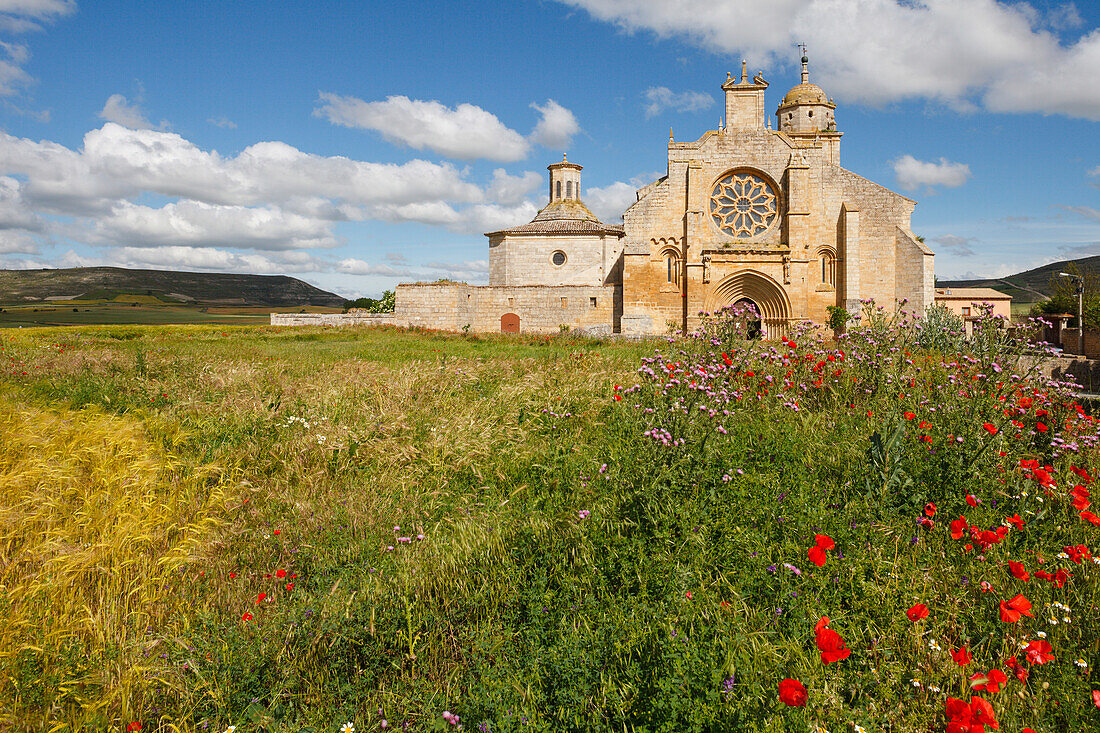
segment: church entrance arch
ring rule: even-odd
[[[518,315],[513,313],[507,313],[501,316],[500,327],[502,333],[520,333],[520,319]]]
[[[749,339],[758,339],[762,337],[763,333],[763,324],[760,315],[762,311],[756,303],[749,298],[741,298],[731,305],[735,310],[746,314],[746,319],[747,323],[746,334]]]
[[[713,287],[705,302],[705,309],[710,312],[715,312],[727,306],[751,304],[760,316],[759,327],[761,337],[769,339],[777,339],[787,336],[788,324],[792,311],[789,299],[785,291],[775,280],[763,273],[751,270],[744,270],[724,277]]]

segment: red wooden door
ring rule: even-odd
[[[501,332],[506,333],[519,333],[520,329],[520,320],[519,316],[513,313],[506,313],[501,318]]]

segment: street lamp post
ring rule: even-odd
[[[1063,272],[1059,272],[1059,276],[1072,278],[1075,283],[1075,290],[1078,301],[1077,313],[1078,323],[1078,353],[1083,357],[1085,356],[1084,341],[1083,304],[1084,280],[1082,276]]]

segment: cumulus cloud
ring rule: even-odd
[[[965,237],[947,234],[937,238],[931,241],[946,249],[946,253],[961,257],[971,257],[977,254],[970,246],[976,239],[972,237]]]
[[[321,92],[314,115],[345,127],[378,131],[388,142],[420,150],[430,150],[450,158],[465,160],[483,159],[504,162],[513,162],[527,158],[533,144],[556,149],[567,149],[580,127],[573,113],[550,98],[542,105],[532,102],[531,107],[540,113],[540,119],[529,136],[525,136],[503,124],[495,115],[475,105],[464,103],[451,108],[437,101],[414,100],[404,96],[391,96],[382,101],[369,102],[353,97]]]
[[[636,187],[628,183],[619,181],[604,187],[588,188],[585,194],[584,201],[601,220],[610,223],[620,222],[624,211],[637,200]]]
[[[953,188],[963,185],[969,178],[971,173],[968,165],[949,161],[943,157],[937,162],[921,161],[907,154],[891,162],[898,182],[904,190],[913,190],[923,186],[932,187],[939,186]]]
[[[75,0],[0,0],[0,27],[11,32],[23,32],[40,29],[43,22],[49,22],[63,16],[71,14],[76,11],[77,7]]]
[[[98,114],[101,119],[118,124],[124,127],[137,130],[150,129],[154,127],[149,121],[137,102],[130,102],[123,94],[112,94],[107,100],[103,108]]]
[[[31,244],[64,239],[126,253],[126,261],[157,265],[159,256],[168,266],[175,253],[187,255],[176,263],[182,267],[229,267],[259,271],[329,267],[309,253],[343,244],[334,227],[341,222],[369,220],[431,224],[464,234],[478,234],[532,219],[537,209],[525,196],[541,183],[541,177],[528,171],[514,176],[499,168],[483,188],[453,166],[414,159],[398,165],[308,154],[282,142],[259,142],[230,157],[203,148],[175,133],[149,129],[132,129],[110,122],[86,134],[81,148],[73,149],[48,140],[36,141],[0,133],[0,200],[0,252],[30,252]],[[231,261],[224,252],[248,249],[261,259],[250,259],[237,252]],[[208,250],[224,253],[203,258],[197,253]],[[162,254],[138,254],[142,249]]]
[[[1074,25],[1080,14],[1063,4],[1044,14],[1026,3],[973,0],[914,2],[907,0],[752,0],[716,4],[706,0],[559,0],[565,4],[587,10],[594,17],[632,31],[650,31],[661,37],[677,37],[716,53],[746,57],[754,66],[794,63],[791,45],[803,41],[809,45],[814,80],[839,99],[875,104],[910,98],[928,99],[962,109],[979,105],[994,111],[1054,113],[1100,121],[1100,88],[1092,76],[1100,61],[1100,28],[1073,40],[1061,38],[1058,31]]]
[[[511,176],[503,169],[495,169],[493,173],[493,179],[485,191],[488,198],[501,204],[512,205],[519,203],[531,192],[543,185],[545,178],[537,173],[528,171],[519,176]]]
[[[693,91],[685,91],[676,93],[666,87],[650,87],[645,91],[644,96],[646,102],[645,113],[646,118],[651,118],[668,109],[678,112],[695,112],[708,109],[714,105],[715,101],[711,95],[705,93]]]
[[[404,145],[417,150],[429,149],[449,157],[463,160],[486,159],[505,162],[523,159],[528,154],[529,144],[523,136],[507,127],[493,114],[477,106],[466,103],[450,108],[436,101],[413,100],[405,96],[391,96],[383,101],[367,102],[357,98],[321,92],[320,105],[313,113],[345,127],[375,130],[391,143]]]
[[[544,147],[553,149],[566,150],[571,146],[572,137],[580,131],[580,127],[572,112],[552,99],[548,99],[544,105],[533,103],[529,106],[541,113],[541,118],[529,137],[531,141]]]

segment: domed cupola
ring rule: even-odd
[[[828,132],[836,133],[835,105],[827,96],[821,87],[809,81],[808,57],[804,55],[801,59],[801,82],[792,88],[783,99],[776,112],[778,129],[783,132],[795,135]]]

